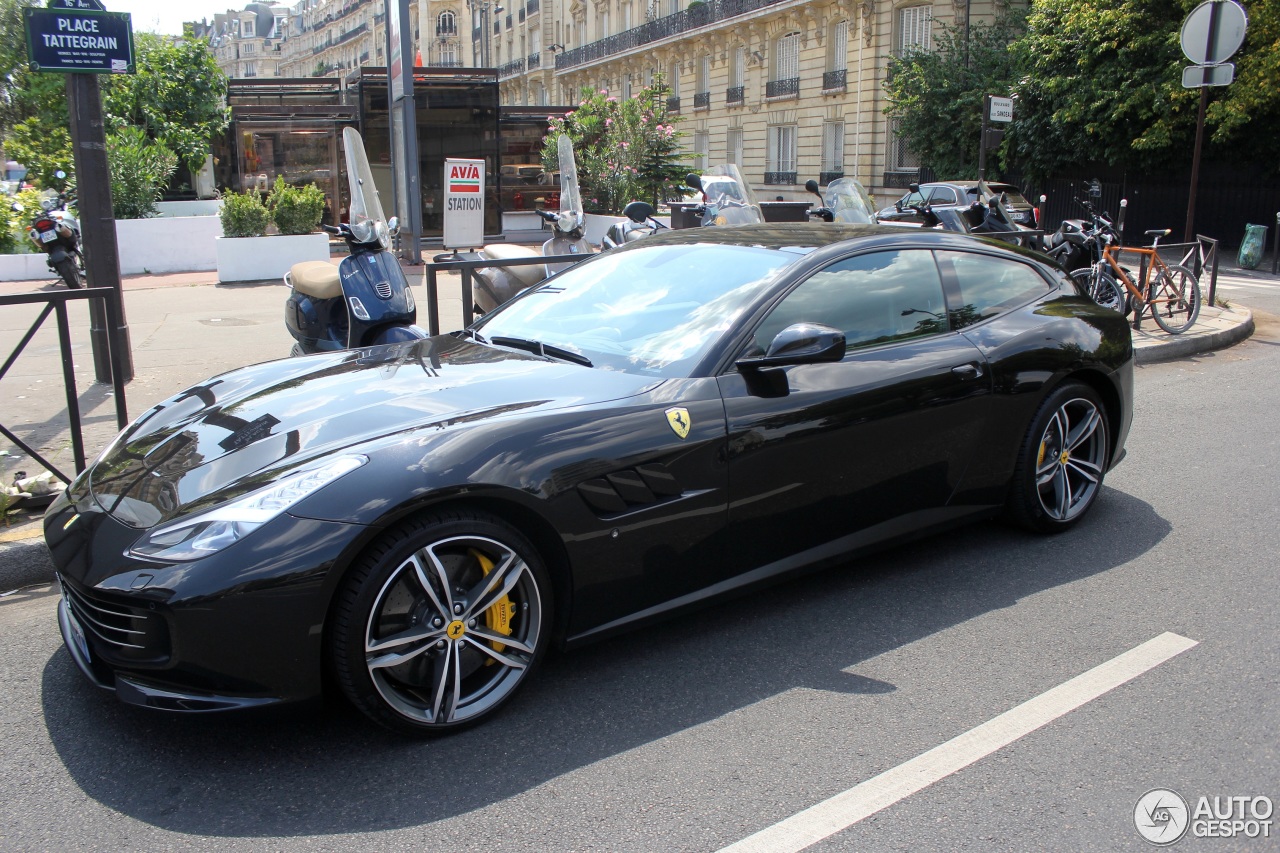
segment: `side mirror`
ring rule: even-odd
[[[10,205],[12,210],[19,213],[23,213],[25,210],[24,206],[18,202],[14,202]]]
[[[388,232],[390,236],[394,236],[398,235],[399,229],[398,217],[392,216],[388,222]]]
[[[809,192],[821,198],[821,194],[818,182],[812,179],[808,179],[805,184],[805,189]]]
[[[691,173],[693,172],[687,174],[685,179],[686,185],[699,191],[703,189],[700,177],[697,173]]]
[[[764,356],[740,358],[735,364],[739,369],[746,370],[783,365],[833,362],[840,361],[846,353],[846,338],[842,331],[818,323],[796,323],[781,330],[774,338]]]
[[[920,187],[917,182],[911,182],[908,187],[909,191],[912,193],[919,193]]]
[[[55,177],[60,180],[67,178],[67,173],[62,170],[57,170],[55,173]]]
[[[622,213],[630,220],[637,223],[642,223],[646,221],[656,213],[653,207],[648,203],[641,201],[632,201],[626,205]]]

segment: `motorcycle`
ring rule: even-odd
[[[584,239],[585,215],[578,183],[575,157],[570,139],[563,134],[556,140],[560,175],[560,212],[537,211],[538,215],[551,226],[553,234],[542,246],[541,256],[591,254],[591,245]],[[478,314],[488,313],[524,290],[571,266],[572,261],[552,264],[484,267],[474,270],[474,311]],[[435,261],[491,259],[498,261],[537,257],[539,253],[528,247],[510,244],[489,244],[474,253],[440,255],[435,257]]]
[[[655,218],[656,210],[649,204],[642,201],[631,201],[622,211],[627,220],[610,225],[602,241],[602,252],[646,237],[666,227]]]
[[[74,203],[74,195],[48,190],[40,198],[41,212],[28,228],[28,237],[40,251],[47,253],[47,263],[51,271],[57,274],[70,289],[82,288],[85,276],[83,259],[80,247],[81,239],[80,228],[77,218],[67,211],[67,206]],[[12,208],[15,212],[25,213],[23,205],[14,201]],[[67,173],[59,171],[55,175],[60,179],[64,179]]]
[[[856,180],[849,178],[839,178],[829,183],[825,192],[820,191],[818,183],[811,179],[806,182],[805,187],[808,192],[818,196],[822,203],[821,207],[814,208],[809,211],[809,216],[820,218],[825,222],[837,222],[857,224],[875,224],[876,220],[874,206],[864,187]]]
[[[686,177],[686,184],[702,193],[702,204],[694,208],[695,215],[699,216],[701,227],[764,223],[764,216],[751,188],[743,178],[735,164],[724,164],[709,168],[701,174],[689,173]]]
[[[395,218],[385,219],[360,134],[352,128],[344,128],[343,136],[350,193],[348,222],[321,228],[346,240],[350,253],[337,268],[324,260],[295,263],[283,279],[291,289],[285,305],[285,323],[295,342],[290,355],[299,355],[415,340],[428,337],[426,330],[416,326],[416,304],[397,259],[389,249],[398,224]]]
[[[1113,221],[1107,212],[1098,213],[1090,202],[1077,199],[1077,204],[1084,207],[1090,220],[1065,220],[1048,240],[1049,247],[1046,251],[1089,297],[1099,304],[1127,315],[1132,309],[1132,298],[1110,273],[1110,267],[1103,254],[1107,247],[1121,242],[1119,234],[1123,227],[1123,217],[1127,203],[1122,199],[1120,225]],[[1133,277],[1131,272],[1125,267],[1125,273]]]

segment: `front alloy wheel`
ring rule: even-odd
[[[338,600],[334,635],[334,663],[340,683],[353,703],[376,721],[399,731],[423,735],[457,729],[480,721],[512,696],[545,650],[550,603],[546,572],[531,545],[518,532],[488,515],[443,513],[417,519],[391,533],[354,572]]]

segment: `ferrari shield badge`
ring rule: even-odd
[[[691,421],[689,413],[687,409],[683,407],[675,407],[665,411],[669,425],[679,438],[685,439],[689,433],[691,426]]]

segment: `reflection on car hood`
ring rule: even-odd
[[[654,384],[652,377],[582,367],[442,336],[410,343],[269,362],[223,374],[155,406],[126,429],[91,469],[89,482],[96,502],[121,521],[134,527],[149,527],[190,510],[225,501],[275,480],[285,472],[318,457],[386,435],[424,427],[436,428],[631,396]]]

